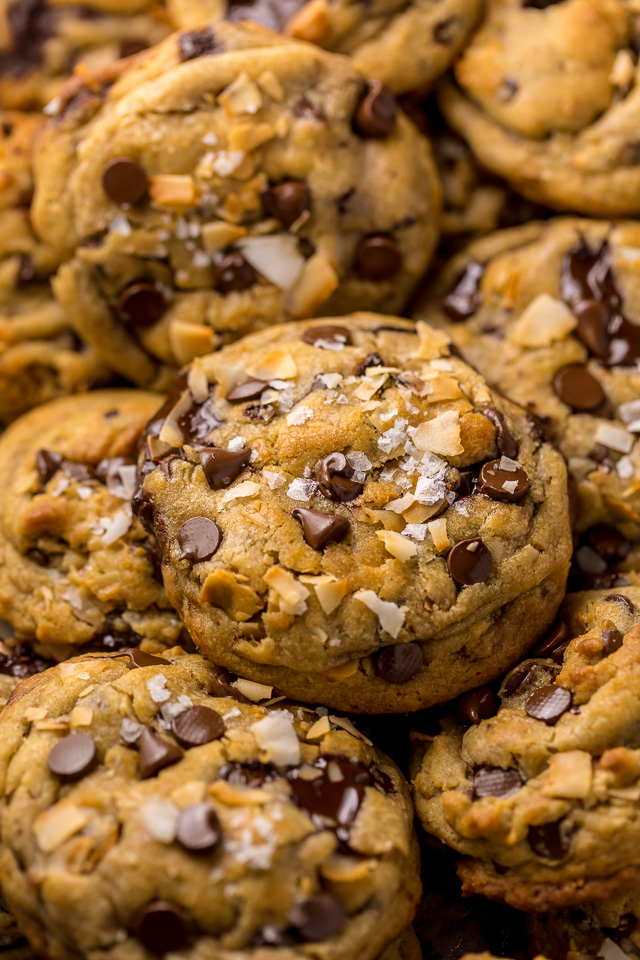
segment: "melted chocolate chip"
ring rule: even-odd
[[[219,771],[218,778],[237,786],[246,786],[254,788],[277,779],[281,775],[276,767],[271,764],[265,764],[258,761],[251,761],[247,763],[240,763],[236,762],[225,764]]]
[[[363,376],[368,369],[372,367],[382,366],[386,366],[385,362],[378,352],[372,352],[366,356],[364,360],[358,365],[355,371],[355,376]]]
[[[202,403],[194,405],[177,419],[177,423],[186,442],[193,443],[201,443],[207,439],[213,431],[221,426],[224,422],[215,409],[213,397],[211,396]],[[212,395],[215,388],[213,385],[209,390]]]
[[[356,472],[342,453],[335,452],[327,455],[315,464],[313,475],[318,484],[321,494],[333,502],[348,502],[353,500],[361,494],[364,488],[364,483],[351,479]]]
[[[202,705],[195,705],[181,712],[172,722],[172,732],[181,745],[188,748],[206,744],[223,736],[225,729],[224,721],[218,712],[209,707]]]
[[[42,486],[46,486],[49,481],[61,467],[64,459],[60,453],[42,449],[36,453],[36,467]]]
[[[184,62],[206,55],[214,54],[218,52],[219,48],[216,42],[213,32],[210,27],[206,27],[181,34],[178,39],[178,44],[180,59]]]
[[[520,467],[510,471],[500,467],[501,460],[494,460],[486,463],[482,466],[479,477],[480,487],[480,492],[489,498],[498,501],[509,503],[517,503],[525,496],[529,488],[528,474]]]
[[[550,684],[537,688],[529,697],[524,704],[526,713],[533,718],[541,721],[550,726],[555,725],[564,713],[572,707],[572,694],[564,688],[556,684]]]
[[[331,825],[335,827],[339,839],[347,841],[350,827],[354,822],[364,796],[365,787],[372,785],[372,777],[368,768],[363,764],[338,757],[321,757],[312,765],[320,773],[312,781],[301,777],[297,768],[289,771],[286,776],[290,783],[294,799],[298,806],[307,812],[316,826],[321,829]]]
[[[494,407],[486,405],[480,405],[477,410],[493,423],[496,429],[496,447],[499,454],[506,457],[516,460],[518,455],[518,446],[510,431],[505,418],[501,411]]]
[[[627,596],[616,593],[606,595],[602,598],[603,602],[614,602],[622,604],[628,609],[629,613],[634,614],[636,609],[634,603]]]
[[[460,586],[466,586],[485,582],[491,575],[493,571],[493,559],[490,551],[480,538],[472,538],[458,543],[452,548],[447,556],[447,567],[450,575],[456,584]]]
[[[285,180],[278,184],[268,187],[261,192],[262,203],[266,214],[279,220],[288,229],[304,212],[310,208],[310,194],[306,184],[297,180]]]
[[[269,384],[265,381],[252,379],[236,385],[227,392],[225,399],[231,403],[238,403],[258,399]]]
[[[493,717],[497,713],[498,703],[494,691],[489,687],[485,686],[473,690],[461,697],[457,704],[456,715],[459,723],[465,726],[475,725],[486,719]]]
[[[150,903],[137,913],[133,921],[133,932],[135,937],[144,948],[154,955],[160,957],[183,949],[188,943],[189,935],[187,922],[180,908],[171,902],[159,900]]]
[[[133,462],[126,457],[107,457],[99,461],[95,468],[95,476],[104,484],[108,486],[115,484],[121,486],[120,468],[124,466],[134,466]]]
[[[309,942],[320,942],[339,935],[343,929],[347,919],[346,911],[339,900],[331,893],[322,893],[314,896],[297,905],[292,916],[292,924],[297,930],[302,939]]]
[[[203,451],[198,455],[209,487],[213,490],[225,489],[242,471],[249,462],[251,453],[250,449],[245,447],[236,452],[217,448],[210,448]]]
[[[138,648],[131,648],[109,655],[114,659],[125,656],[129,659],[128,669],[132,669],[141,668],[150,666],[169,665],[171,662],[164,658],[144,652]]]
[[[85,734],[72,734],[59,741],[50,752],[47,761],[49,770],[64,783],[73,782],[85,776],[93,767],[97,758],[96,744],[92,738]]]
[[[564,653],[571,639],[571,634],[566,624],[561,621],[554,625],[547,635],[543,638],[529,655],[533,657],[550,658],[557,663],[561,663],[563,658]]]
[[[529,827],[527,841],[533,853],[544,859],[555,860],[562,860],[568,852],[570,845],[569,837],[564,837],[561,828],[562,820]]]
[[[507,676],[504,682],[503,688],[506,696],[512,696],[521,691],[528,683],[532,678],[534,674],[534,669],[532,664],[525,662],[514,668]]]
[[[353,122],[353,126],[356,133],[365,138],[386,138],[392,133],[396,126],[397,112],[397,104],[395,98],[390,90],[377,81],[370,81],[363,97],[356,108]]]
[[[52,663],[40,657],[36,656],[33,650],[20,644],[18,644],[5,652],[0,651],[0,674],[22,679],[43,672],[53,665]]]
[[[397,274],[402,268],[402,257],[394,240],[390,234],[372,234],[362,239],[356,251],[354,262],[354,270],[360,278],[372,282],[381,282],[389,280]]]
[[[558,370],[554,377],[553,382],[554,391],[560,399],[574,410],[583,412],[596,410],[605,400],[605,394],[599,381],[582,366],[577,364],[566,366]]]
[[[334,348],[346,345],[351,342],[350,332],[347,328],[335,325],[323,325],[321,326],[314,326],[306,329],[302,335],[303,342],[318,347],[325,347]]]
[[[486,797],[496,797],[505,798],[515,793],[521,788],[523,781],[518,771],[514,769],[503,769],[495,767],[483,767],[476,772],[472,782],[474,800]]]
[[[604,523],[599,523],[590,528],[586,535],[588,540],[595,551],[607,562],[622,561],[627,557],[631,549],[631,541],[616,528]]]
[[[118,299],[117,309],[120,317],[125,324],[135,327],[147,327],[152,326],[159,321],[165,312],[167,307],[165,296],[156,284],[146,281],[139,281],[130,285],[122,291]]]
[[[482,301],[482,294],[480,290],[480,282],[485,271],[485,266],[478,262],[472,261],[467,264],[463,272],[457,275],[451,288],[441,301],[442,310],[453,321],[463,321],[474,315]]]
[[[301,523],[305,541],[314,549],[319,550],[323,549],[329,542],[342,540],[348,533],[350,528],[348,520],[335,514],[329,514],[324,512],[303,508],[297,508],[292,511],[292,516]]]
[[[603,631],[602,639],[604,655],[609,656],[618,650],[622,645],[624,640],[624,636],[618,629],[607,629]]]
[[[258,282],[258,274],[241,253],[231,250],[218,265],[215,274],[214,285],[216,290],[225,295],[235,292],[241,292],[247,290]]]
[[[146,196],[148,187],[147,175],[141,165],[131,158],[127,157],[118,157],[108,162],[105,166],[102,173],[102,187],[107,196],[117,204],[136,204]]]
[[[197,563],[209,560],[217,552],[222,540],[222,533],[219,526],[213,521],[205,517],[193,517],[182,524],[177,533],[177,538],[180,548],[180,559],[189,560]]]
[[[403,684],[408,682],[419,672],[423,665],[423,657],[422,650],[419,644],[412,642],[402,644],[397,644],[386,647],[379,653],[375,661],[375,670],[378,676],[388,684]]]
[[[231,698],[242,703],[251,703],[237,688],[232,684],[237,678],[222,670],[216,677],[210,692],[211,696],[217,698]]]
[[[177,762],[182,758],[182,753],[176,745],[160,737],[152,728],[147,726],[143,731],[138,741],[140,775],[143,780],[154,776],[164,768]]]
[[[211,805],[205,801],[183,809],[178,816],[176,826],[176,840],[187,850],[192,853],[209,854],[219,846],[222,836],[221,826],[217,814]]]

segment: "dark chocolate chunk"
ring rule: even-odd
[[[265,381],[252,379],[236,385],[229,390],[225,398],[229,403],[238,403],[258,399],[269,384]]]
[[[563,658],[564,653],[571,639],[571,634],[566,624],[561,621],[552,626],[552,628],[531,652],[530,656],[534,657],[549,658],[553,659],[557,663],[561,663]]]
[[[199,444],[206,440],[214,430],[220,427],[225,422],[215,409],[213,395],[215,384],[210,389],[210,397],[203,402],[192,406],[178,418],[178,425],[186,442]]]
[[[234,785],[255,788],[279,778],[281,774],[273,764],[266,764],[259,761],[251,761],[247,763],[234,762],[225,764],[218,773],[218,778]]]
[[[205,801],[183,809],[178,816],[176,827],[176,839],[188,852],[207,854],[212,852],[220,843],[222,836],[221,826],[217,814],[211,805]]]
[[[291,919],[294,926],[303,940],[310,942],[318,942],[327,940],[339,935],[343,929],[347,919],[346,911],[339,900],[332,893],[320,893],[304,901],[296,906]]]
[[[210,27],[205,27],[181,34],[178,38],[178,43],[180,59],[184,62],[194,59],[204,55],[209,55],[217,53],[220,48],[217,46],[213,32]]]
[[[342,540],[348,534],[350,527],[348,520],[335,514],[329,514],[324,512],[303,508],[297,508],[292,511],[292,516],[301,523],[305,541],[313,548],[317,550],[323,549],[329,542]]]
[[[588,529],[586,537],[596,552],[608,562],[621,561],[627,557],[631,549],[631,541],[623,534],[613,526],[603,523],[599,523]]]
[[[313,475],[318,484],[321,493],[328,499],[335,502],[348,502],[355,499],[362,493],[364,486],[362,482],[352,479],[356,472],[342,453],[335,452],[327,455],[315,464]]]
[[[125,324],[135,327],[149,327],[158,322],[166,311],[167,305],[164,294],[155,283],[146,281],[138,281],[125,288],[119,296],[117,307],[119,316]]]
[[[210,693],[212,697],[221,698],[231,698],[242,703],[251,703],[240,691],[237,687],[233,686],[233,682],[237,679],[225,671],[220,671],[214,681]]]
[[[60,453],[42,449],[36,453],[36,467],[42,486],[45,486],[49,481],[61,467],[64,459]]]
[[[550,726],[555,725],[564,713],[572,707],[572,694],[564,688],[556,684],[550,684],[537,688],[529,697],[524,704],[526,713],[533,718],[541,721]]]
[[[603,648],[605,656],[609,656],[618,650],[622,646],[624,639],[623,633],[616,629],[606,629],[603,631],[602,638]]]
[[[363,376],[369,368],[380,366],[387,366],[380,354],[376,352],[371,352],[364,359],[357,367],[355,371],[355,376]]]
[[[298,806],[307,812],[316,826],[323,829],[332,824],[340,839],[347,840],[350,828],[354,822],[364,797],[365,787],[372,785],[373,781],[369,768],[358,762],[353,762],[341,757],[322,756],[312,765],[320,773],[312,781],[300,776],[298,767],[287,772],[287,778],[290,782],[294,799]]]
[[[503,769],[495,767],[483,767],[476,772],[472,780],[473,794],[474,799],[480,799],[486,797],[496,797],[505,798],[515,793],[521,788],[523,781],[518,771],[514,769]]]
[[[335,325],[322,325],[307,328],[302,335],[302,341],[313,346],[323,347],[328,344],[331,347],[337,347],[349,344],[351,340],[350,333],[347,328]]]
[[[49,753],[47,762],[50,771],[65,783],[77,780],[85,776],[93,767],[97,758],[96,745],[92,737],[85,734],[72,734],[59,741]]]
[[[518,455],[518,446],[510,431],[505,418],[501,411],[494,407],[486,405],[480,405],[477,410],[493,423],[496,429],[496,445],[498,453],[503,456],[516,460]]]
[[[378,655],[375,661],[375,669],[377,674],[381,679],[390,684],[403,684],[408,682],[419,672],[423,665],[423,657],[422,650],[419,644],[414,642],[386,646]]]
[[[402,269],[402,257],[395,241],[389,234],[372,234],[363,238],[357,248],[354,260],[354,270],[361,279],[374,282],[381,282],[391,279]]]
[[[570,839],[563,835],[561,828],[562,820],[529,827],[527,841],[532,851],[541,858],[551,860],[562,860],[568,852],[570,845]]]
[[[225,295],[234,292],[245,291],[257,283],[259,275],[239,251],[232,251],[225,255],[217,267],[215,272],[214,285],[217,291]]]
[[[370,81],[363,97],[360,101],[356,109],[353,122],[354,130],[361,136],[365,138],[386,138],[392,133],[396,126],[397,112],[397,104],[394,96],[389,89],[377,81]]]
[[[527,474],[521,467],[511,470],[501,468],[499,458],[484,464],[479,474],[480,492],[491,499],[509,503],[517,503],[525,496],[529,488],[529,482]]]
[[[605,394],[600,382],[581,365],[575,364],[563,367],[556,372],[553,381],[554,390],[558,397],[575,411],[594,411],[605,401]]]
[[[493,559],[490,551],[479,537],[458,542],[447,555],[447,567],[450,575],[456,584],[460,586],[466,586],[485,582],[491,575],[493,571]]]
[[[473,690],[461,697],[457,704],[456,715],[459,723],[466,726],[477,724],[496,715],[498,708],[498,701],[491,687],[485,686]]]
[[[160,957],[168,953],[174,953],[184,948],[188,943],[189,937],[188,924],[180,908],[171,902],[158,900],[148,904],[135,915],[133,922],[133,934],[142,946],[153,955]]]
[[[603,602],[614,602],[622,604],[628,609],[629,613],[634,614],[636,609],[634,603],[627,596],[617,593],[613,593],[607,595],[602,598]]]
[[[261,195],[263,207],[267,215],[276,218],[288,229],[304,212],[310,208],[310,196],[308,188],[304,182],[297,180],[286,180],[271,186],[263,190]]]
[[[202,562],[210,559],[217,552],[222,540],[222,533],[219,526],[213,521],[208,518],[200,516],[191,518],[181,525],[177,534],[177,538],[180,548],[180,558],[197,562]]]
[[[238,451],[231,451],[218,448],[209,448],[200,452],[199,457],[209,487],[213,490],[219,490],[225,488],[239,475],[250,460],[251,450],[245,447]]]
[[[472,261],[467,264],[463,272],[457,275],[451,288],[441,301],[442,309],[449,318],[454,321],[463,321],[474,315],[482,301],[482,294],[480,288],[480,282],[485,271],[485,266],[478,262]]]
[[[141,165],[131,158],[127,157],[118,157],[108,162],[105,166],[102,173],[102,187],[109,199],[119,204],[136,204],[146,196],[148,187],[147,175]]]
[[[195,705],[181,712],[172,722],[172,731],[181,745],[188,748],[206,744],[223,736],[225,729],[224,721],[218,712],[211,708],[203,705]]]
[[[138,740],[140,774],[142,779],[146,779],[156,775],[162,769],[179,761],[182,757],[182,753],[176,745],[160,737],[152,728],[146,726]]]

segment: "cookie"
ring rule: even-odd
[[[446,332],[463,354],[496,388],[531,411],[566,457],[576,490],[576,530],[589,540],[594,527],[596,541],[601,523],[614,528],[612,538],[623,541],[613,549],[628,554],[632,542],[640,541],[640,318],[640,228],[636,222],[617,223],[561,218],[496,233],[473,244],[450,262],[415,314]],[[592,574],[604,574],[606,563],[590,553]]]
[[[37,239],[31,226],[29,208],[33,189],[32,156],[35,138],[42,124],[41,116],[5,111],[0,114],[0,425],[6,424],[33,407],[58,397],[80,392],[108,380],[111,373],[94,351],[86,347],[72,330],[66,312],[53,298],[48,279],[56,264],[56,257],[46,244]]]
[[[69,100],[43,136],[38,154],[33,219],[38,233],[71,261],[60,269],[53,288],[79,333],[112,367],[140,386],[155,383],[163,367],[175,368],[257,328],[290,318],[342,312],[355,307],[400,310],[429,260],[438,235],[439,187],[429,146],[397,107],[392,96],[358,74],[348,59],[275,35],[253,24],[220,23],[211,28],[176,34],[133,66],[120,68],[121,78],[110,87],[70,87]]]
[[[410,923],[421,891],[409,789],[400,772],[344,719],[282,702],[271,708],[248,701],[241,691],[260,697],[253,684],[234,686],[205,659],[173,647],[160,658],[140,659],[125,653],[79,657],[21,683],[0,717],[0,877],[7,903],[37,953],[45,958],[162,956],[271,958],[278,960],[376,958]]]
[[[563,590],[570,552],[565,467],[559,452],[540,440],[523,411],[493,393],[480,376],[450,351],[448,339],[440,332],[393,317],[361,314],[272,327],[196,362],[150,427],[136,509],[159,539],[167,592],[202,653],[241,675],[273,685],[285,695],[364,713],[404,712],[444,701],[513,664],[552,620]]]
[[[617,957],[622,960],[624,956],[637,960],[640,955],[640,887],[634,887],[628,891],[596,903],[583,905],[579,908],[531,916],[528,925],[529,939],[534,949],[546,952],[547,956],[578,960],[582,957]]]
[[[640,623],[640,585],[571,595],[563,605],[559,621],[525,661],[507,675],[499,691],[500,706],[490,688],[475,691],[458,702],[457,717],[444,718],[441,734],[421,743],[415,757],[414,797],[417,813],[425,829],[465,856],[458,869],[465,891],[504,901],[526,911],[541,912],[601,900],[630,888],[640,882],[640,849],[634,837],[640,832],[640,752],[637,748]]]
[[[135,53],[163,39],[171,31],[162,4],[146,0],[89,0],[83,4],[56,0],[3,0],[0,4],[0,106],[5,108],[37,111],[54,101],[65,81],[78,65],[82,64],[82,69],[95,68]]]
[[[155,545],[131,513],[130,502],[135,486],[135,452],[140,433],[159,402],[157,395],[125,390],[104,390],[77,397],[65,398],[35,409],[13,424],[0,438],[0,456],[5,478],[0,491],[0,617],[11,623],[18,641],[34,644],[47,655],[61,660],[80,644],[137,646],[143,639],[165,645],[174,643],[182,629],[154,572]]]
[[[637,126],[640,115],[640,87],[637,83],[637,47],[640,36],[640,21],[632,5],[619,0],[488,0],[484,22],[454,66],[455,81],[444,84],[438,103],[452,127],[465,138],[484,167],[508,180],[515,189],[529,198],[559,210],[571,210],[597,216],[623,216],[640,214],[640,170],[638,166]]]
[[[214,23],[224,17],[233,21],[251,19],[266,27],[297,39],[314,43],[329,51],[349,55],[360,72],[384,84],[396,94],[430,86],[447,69],[466,44],[480,17],[482,6],[479,0],[409,0],[399,4],[390,0],[350,3],[345,0],[259,0],[238,3],[234,0],[221,4],[213,0],[168,0],[168,11],[177,27],[191,29]]]

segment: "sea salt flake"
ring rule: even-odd
[[[314,416],[314,412],[312,408],[308,406],[299,406],[288,414],[286,421],[289,426],[296,425],[302,425]]]
[[[166,687],[167,679],[161,672],[153,676],[147,680],[147,687],[152,700],[157,703],[163,703],[171,698],[171,693]]]
[[[314,495],[317,489],[318,485],[315,481],[301,478],[295,478],[290,484],[287,491],[289,498],[295,500],[308,502]]]

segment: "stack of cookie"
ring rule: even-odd
[[[0,425],[0,807],[0,946],[12,960],[420,960],[459,960],[463,956],[640,959],[640,369],[640,157],[638,153],[640,13],[626,0],[418,0],[91,1],[17,0],[0,6]]]

